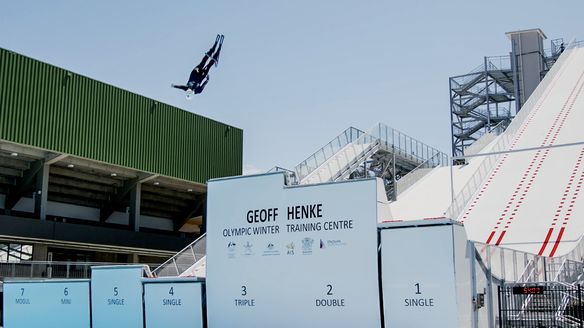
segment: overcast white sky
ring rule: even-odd
[[[510,49],[504,32],[539,27],[551,38],[584,39],[582,20],[584,1],[563,1],[561,5],[548,1],[531,0],[501,1],[363,1],[359,0],[231,1],[206,0],[192,1],[136,1],[20,0],[0,2],[0,46],[114,85],[244,129],[244,163],[247,172],[266,170],[275,165],[292,167],[351,125],[365,130],[379,121],[450,153],[448,77],[466,73],[481,63],[484,55],[505,55]],[[203,94],[189,102],[180,91],[170,88],[170,83],[185,83],[191,70],[214,40],[217,33],[226,34],[220,66],[211,70],[211,80]]]

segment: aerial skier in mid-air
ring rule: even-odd
[[[209,80],[208,72],[213,65],[217,66],[224,37],[223,35],[217,35],[215,42],[209,51],[204,56],[202,60],[191,72],[188,81],[186,85],[178,85],[172,84],[173,87],[187,92],[187,99],[191,99],[193,94],[199,94],[202,92]]]

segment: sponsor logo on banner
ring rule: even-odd
[[[277,249],[273,243],[268,243],[265,250],[263,252],[262,256],[269,256],[280,255],[280,251]]]
[[[253,255],[253,244],[248,241],[243,245],[244,249],[243,255],[248,256]]]
[[[343,241],[339,239],[335,239],[333,240],[326,240],[325,246],[328,247],[340,247],[348,245]]]
[[[319,249],[336,248],[348,245],[343,241],[339,239],[326,240],[320,239],[319,242]]]
[[[302,240],[302,254],[305,255],[311,255],[312,253],[313,246],[314,240],[311,238],[307,237],[303,239]]]
[[[227,247],[228,249],[228,258],[235,258],[236,245],[237,244],[233,242],[229,242]]]
[[[290,255],[294,255],[294,252],[295,246],[293,242],[290,242],[290,243],[286,245],[287,253],[285,254]]]

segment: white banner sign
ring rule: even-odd
[[[89,281],[71,280],[67,281],[59,280],[52,281],[4,282],[4,327],[13,328],[48,327],[73,328],[90,328]]]
[[[381,327],[380,314],[377,251],[377,183],[375,179],[297,187],[285,187],[283,174],[269,174],[265,175],[210,181],[208,187],[207,228],[207,305],[209,327]]]

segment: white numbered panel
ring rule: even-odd
[[[106,267],[92,267],[91,292],[92,324],[92,328],[109,328],[113,327],[136,328],[143,328],[142,284],[143,270],[143,266],[110,266]]]
[[[379,284],[378,286],[376,180],[369,180],[286,188],[281,174],[268,175],[211,181],[208,186],[207,229],[207,314],[209,327],[380,327]]]
[[[453,229],[451,225],[385,229],[381,230],[382,285],[383,289],[384,318],[386,327],[442,327],[447,328],[458,327],[457,305],[455,279],[453,243]]]
[[[179,280],[158,282],[159,279],[149,279],[144,281],[144,302],[145,308],[146,328],[159,328],[176,327],[203,328],[202,282],[196,281],[191,281],[179,278]],[[155,280],[149,282],[147,280]]]
[[[68,281],[49,281],[4,282],[4,327],[13,328],[49,327],[72,328],[90,328],[89,281],[72,280]]]

